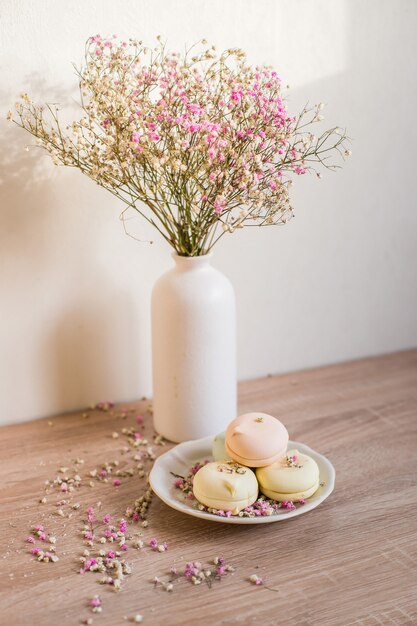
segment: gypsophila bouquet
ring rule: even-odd
[[[250,67],[241,49],[229,49],[219,54],[203,40],[182,54],[167,51],[159,36],[157,47],[147,48],[138,40],[120,41],[115,37],[106,39],[98,35],[87,40],[84,67],[78,70],[82,117],[63,128],[58,119],[58,109],[55,105],[37,106],[25,93],[16,105],[18,120],[10,112],[8,117],[37,138],[37,143],[49,152],[55,164],[75,167],[127,204],[125,210],[134,209],[156,228],[180,256],[205,255],[223,234],[247,226],[285,224],[292,215],[289,193],[292,176],[312,171],[321,176],[315,167],[322,165],[330,169],[338,167],[332,160],[333,155],[348,156],[345,131],[336,127],[317,135],[310,130],[311,125],[322,120],[322,104],[304,108],[297,117],[288,113],[279,76],[268,66]]]

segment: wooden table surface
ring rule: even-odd
[[[125,557],[133,569],[117,593],[109,585],[98,585],[99,574],[88,572],[81,576],[79,558],[86,546],[80,532],[88,506],[119,519],[146,487],[146,476],[120,477],[121,486],[101,482],[88,473],[115,459],[120,471],[134,466],[134,453],[121,429],[134,427],[136,414],[145,414],[144,432],[152,444],[153,433],[147,400],[129,405],[127,414],[118,406],[110,411],[90,410],[3,428],[0,432],[0,517],[2,545],[0,603],[0,623],[6,626],[76,625],[92,617],[94,625],[127,625],[134,616],[141,613],[145,625],[258,625],[263,626],[417,624],[417,350],[391,355],[241,383],[239,391],[240,411],[258,410],[278,416],[287,425],[292,439],[303,441],[330,458],[336,469],[336,488],[330,498],[313,511],[290,520],[261,526],[240,526],[212,523],[179,514],[154,497],[145,529],[138,523],[129,524],[128,534],[142,532],[145,543],[152,537],[168,543],[167,552],[154,552],[147,546],[140,549],[129,547]],[[218,554],[237,569],[211,586],[194,586],[184,578],[175,582],[173,592],[153,588],[152,580],[193,559],[205,563]],[[57,563],[37,562],[25,540],[35,524],[43,524],[47,533],[56,536]],[[44,481],[79,472],[83,483],[70,494],[45,486]],[[93,615],[88,602],[97,592],[102,600],[102,613]],[[248,581],[251,574],[266,576],[267,586],[255,586]],[[152,445],[156,455],[167,450],[167,446]],[[80,503],[78,511],[71,508],[73,503]]]

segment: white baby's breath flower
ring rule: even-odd
[[[136,208],[145,204],[159,216],[154,223],[182,256],[208,252],[205,242],[215,240],[211,236],[216,228],[230,233],[247,225],[285,223],[291,214],[286,193],[290,186],[290,177],[312,169],[306,163],[321,161],[320,140],[307,130],[299,130],[287,111],[277,74],[271,66],[252,67],[246,63],[244,50],[229,48],[216,60],[215,45],[195,51],[193,60],[177,52],[166,52],[161,43],[146,57],[149,50],[134,38],[125,43],[116,39],[93,38],[87,48],[86,63],[81,70],[80,84],[83,112],[81,119],[70,124],[67,131],[60,126],[54,109],[51,124],[41,106],[37,107],[25,93],[16,106],[18,123],[36,137],[37,143],[49,152],[54,163],[74,166],[129,205]],[[342,156],[349,156],[350,152],[343,144],[345,133],[339,128],[327,135]],[[225,196],[221,219],[213,210],[215,199]],[[320,121],[323,102],[314,106],[310,122]],[[269,175],[282,181],[273,189],[268,187]],[[133,443],[134,447],[144,446],[139,439]],[[306,109],[297,120],[311,112]],[[208,46],[204,38],[200,44]]]

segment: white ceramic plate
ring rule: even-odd
[[[188,475],[190,469],[197,461],[212,460],[212,448],[213,436],[201,439],[181,443],[160,456],[156,460],[149,476],[150,484],[157,496],[169,506],[183,513],[210,521],[232,524],[260,524],[280,521],[306,513],[316,507],[330,495],[334,488],[335,476],[335,470],[331,462],[325,457],[301,442],[289,441],[289,449],[296,449],[312,457],[317,463],[319,467],[321,485],[314,495],[306,501],[305,505],[298,505],[295,510],[280,509],[273,515],[261,517],[241,517],[235,516],[223,517],[195,508],[195,501],[185,501],[182,491],[174,487],[174,478],[170,472],[184,476]]]

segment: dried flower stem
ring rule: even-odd
[[[96,36],[87,40],[84,66],[78,70],[81,118],[62,128],[56,105],[36,106],[26,93],[16,105],[17,119],[10,112],[8,118],[37,138],[37,143],[49,152],[55,164],[75,167],[127,205],[121,215],[125,229],[125,213],[132,209],[152,225],[180,256],[206,255],[223,235],[244,227],[285,224],[293,213],[289,198],[291,176],[315,171],[317,165],[334,171],[339,166],[330,158],[335,154],[345,158],[351,153],[345,147],[346,133],[337,127],[326,130],[317,137],[307,128],[322,120],[322,104],[304,108],[297,117],[289,115],[278,74],[269,66],[248,66],[243,50],[233,48],[217,54],[213,48],[202,42],[183,53],[168,52],[161,40],[151,52],[138,40],[120,41]]]

